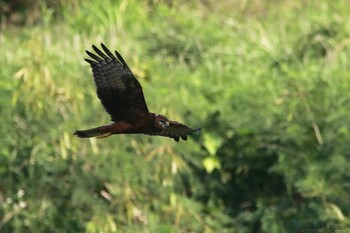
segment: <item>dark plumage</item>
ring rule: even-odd
[[[200,131],[200,129],[192,129],[178,122],[170,121],[164,116],[152,113],[148,110],[140,83],[137,80],[120,54],[115,50],[115,57],[103,43],[100,44],[104,52],[103,52],[93,45],[92,47],[96,54],[86,51],[86,53],[93,59],[85,59],[91,66],[97,92],[97,95],[105,109],[111,116],[112,123],[108,125],[86,130],[77,130],[74,134],[82,138],[96,137],[101,138],[107,137],[113,134],[123,134],[140,133],[150,135],[158,135],[173,138],[176,142],[181,138],[187,141],[187,135]]]

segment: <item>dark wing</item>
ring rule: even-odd
[[[172,138],[176,141],[178,142],[180,138],[180,136],[183,140],[187,140],[187,135],[188,135],[199,132],[201,130],[200,128],[194,129],[191,128],[178,122],[173,121],[169,121],[169,126],[168,126],[161,131],[151,133],[147,133],[148,135],[152,135],[163,136]]]
[[[97,94],[107,112],[111,115],[112,121],[127,120],[134,120],[141,116],[149,113],[144,97],[141,85],[134,76],[124,60],[119,53],[115,50],[116,57],[111,53],[105,45],[101,43],[104,52],[103,52],[93,45],[94,51],[99,55],[96,55],[88,51],[85,52],[94,60],[84,59],[91,65],[94,79],[97,90]]]

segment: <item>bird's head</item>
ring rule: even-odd
[[[159,114],[155,114],[155,121],[154,121],[156,128],[160,129],[161,130],[162,130],[167,127],[169,126],[169,120],[164,116]]]

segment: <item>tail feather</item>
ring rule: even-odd
[[[74,136],[75,135],[81,138],[86,138],[95,137],[104,136],[102,135],[109,133],[110,135],[110,132],[106,132],[106,127],[102,126],[103,127],[92,128],[94,129],[82,130],[78,130],[74,132]]]

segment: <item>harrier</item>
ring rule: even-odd
[[[114,134],[143,134],[157,136],[163,136],[173,138],[176,142],[181,138],[187,141],[187,135],[200,131],[200,128],[194,129],[175,121],[168,120],[165,116],[149,112],[148,108],[146,104],[141,85],[135,77],[120,54],[115,50],[115,57],[105,45],[101,42],[102,51],[93,45],[92,47],[96,54],[86,51],[86,53],[93,59],[85,59],[91,66],[94,79],[97,91],[97,95],[108,114],[111,116],[112,123],[102,126],[86,130],[77,130],[74,134],[81,138],[89,138],[91,137],[104,138]]]

